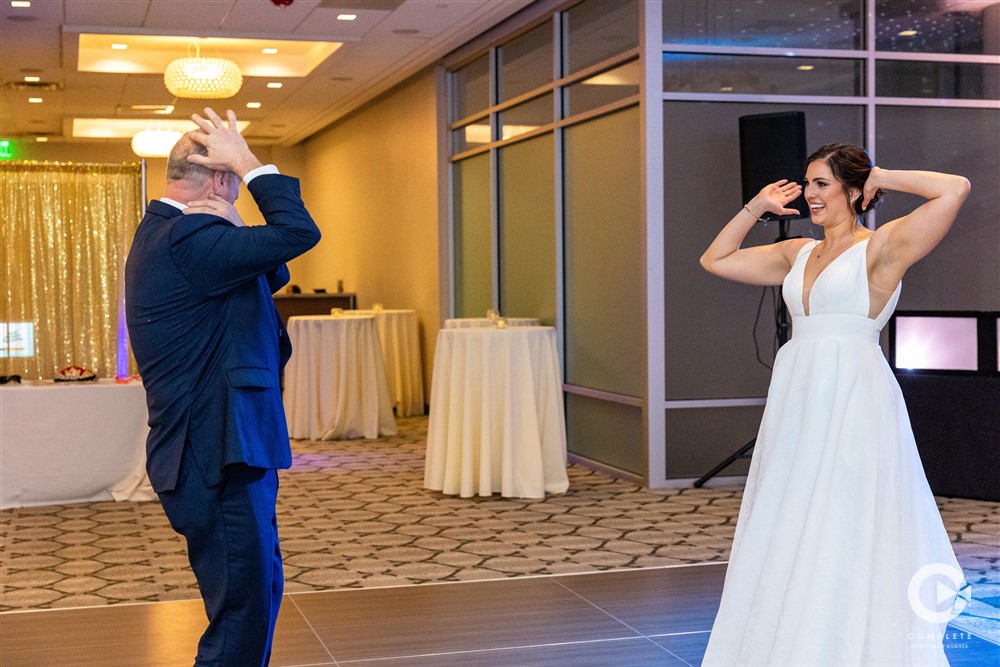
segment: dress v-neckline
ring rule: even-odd
[[[856,247],[864,244],[868,242],[871,237],[870,235],[863,240],[853,244],[828,263],[816,276],[808,291],[808,297],[805,288],[805,270],[809,257],[815,249],[819,242],[815,241],[807,253],[802,272],[803,278],[800,300],[803,310],[804,316],[811,316],[811,311],[810,304],[812,291],[819,280],[830,267]]]

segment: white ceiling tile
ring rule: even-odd
[[[65,14],[65,22],[69,25],[92,26],[130,27],[137,27],[141,26],[146,15],[150,0],[64,0]]]
[[[0,4],[0,31],[0,76],[4,80],[23,80],[21,69],[26,68],[43,69],[45,80],[61,81],[59,50],[60,35],[59,26],[62,16],[61,5],[55,2],[45,3],[36,2],[29,8],[12,8],[8,0],[2,0]]]
[[[201,29],[205,34],[217,32],[228,14],[232,11],[237,0],[152,0],[143,28],[172,31],[180,30],[195,33]]]
[[[4,0],[0,5],[0,17],[5,25],[4,32],[20,30],[22,27],[42,22],[51,24],[51,21],[62,22],[63,14],[62,2],[50,0],[43,2],[35,1],[29,8],[16,8],[11,6],[9,0]]]
[[[277,6],[265,0],[250,1],[238,1],[226,17],[221,29],[226,32],[256,34],[272,34],[277,32],[286,33],[291,32],[304,22],[321,0],[297,0],[290,6]]]
[[[408,0],[377,28],[380,35],[396,30],[419,30],[418,36],[432,37],[466,21],[484,10],[482,3],[466,2],[451,0]],[[496,0],[495,4],[502,4],[502,0]]]
[[[305,36],[321,36],[326,39],[334,39],[357,40],[364,36],[389,17],[390,13],[386,11],[351,9],[349,13],[354,14],[357,19],[350,21],[337,20],[338,15],[346,12],[336,9],[318,6],[309,15],[306,20],[295,29],[295,34]]]

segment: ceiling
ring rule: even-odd
[[[41,136],[52,142],[96,141],[73,136],[74,119],[184,120],[207,105],[219,109],[232,108],[241,120],[250,121],[245,133],[250,143],[290,145],[307,138],[528,5],[533,0],[293,0],[289,6],[277,6],[270,0],[31,0],[30,7],[13,7],[10,0],[0,0],[0,137],[32,141]],[[304,76],[307,66],[287,76],[250,76],[245,66],[242,90],[234,97],[224,100],[175,99],[164,87],[162,73],[145,64],[138,44],[113,53],[131,73],[79,71],[90,56],[80,50],[81,34],[98,43],[108,35],[118,35],[111,41],[128,41],[129,37],[180,36],[208,39],[203,55],[230,57],[224,38],[306,41],[340,44]],[[133,109],[135,105],[174,105],[169,115],[154,114],[151,110]],[[337,20],[343,14],[355,15],[355,20]],[[280,48],[275,63],[286,56]],[[31,103],[28,98],[42,98],[42,103]],[[261,107],[247,108],[252,101]],[[125,138],[98,141],[129,141]]]

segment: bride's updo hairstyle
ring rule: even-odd
[[[807,164],[817,160],[825,160],[837,181],[843,185],[845,194],[848,204],[858,216],[867,211],[872,211],[880,204],[883,194],[881,188],[876,192],[869,204],[867,209],[862,209],[863,195],[859,195],[852,205],[850,198],[850,190],[855,189],[862,192],[873,165],[868,153],[861,147],[856,145],[835,143],[822,146],[807,158]]]

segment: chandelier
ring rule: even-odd
[[[200,47],[195,44],[188,46],[188,57],[177,59],[169,63],[164,72],[164,83],[169,92],[178,98],[203,99],[222,99],[232,97],[238,93],[242,85],[242,74],[237,64],[230,59],[200,57]],[[192,46],[196,55],[191,56]]]
[[[148,128],[134,135],[131,144],[133,150],[139,157],[168,157],[173,145],[183,136],[178,132],[167,129],[161,129],[158,122],[156,129]]]

